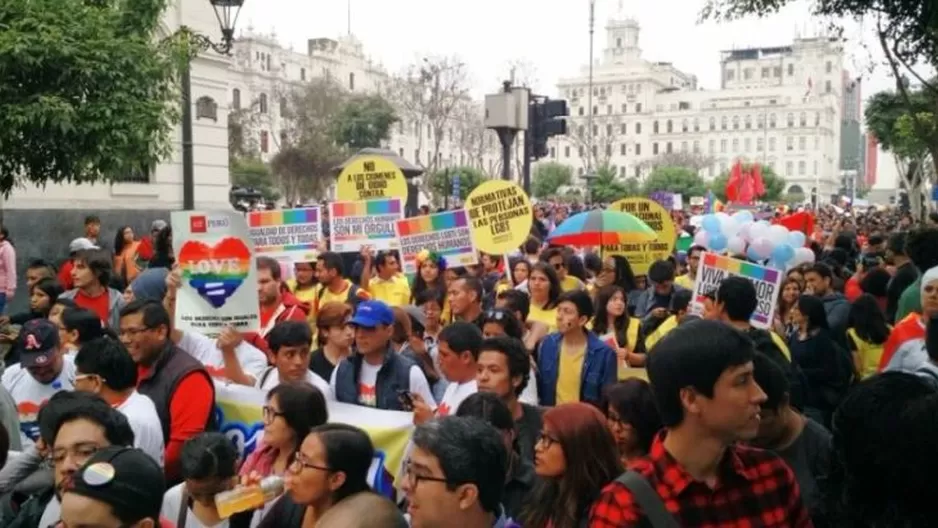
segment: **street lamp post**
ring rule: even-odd
[[[182,152],[183,174],[183,210],[193,210],[195,206],[195,190],[193,144],[193,103],[191,95],[191,61],[198,53],[211,49],[222,55],[229,55],[232,47],[236,22],[244,0],[209,0],[214,10],[221,29],[222,39],[221,43],[215,43],[208,37],[193,31],[184,25],[179,31],[186,37],[187,52],[182,74]]]
[[[593,97],[593,80],[594,58],[594,36],[595,14],[595,0],[590,0],[589,13],[589,62],[588,85],[588,131],[587,174],[592,174],[593,148],[594,135],[593,132],[593,107],[592,103]]]

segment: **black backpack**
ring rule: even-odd
[[[762,329],[750,327],[747,334],[753,342],[757,351],[764,355],[781,367],[789,381],[790,387],[789,397],[791,406],[799,410],[803,410],[806,400],[806,393],[808,385],[807,380],[799,366],[787,358],[772,337],[769,331]]]

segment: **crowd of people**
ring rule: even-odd
[[[400,256],[391,251],[339,255],[324,248],[315,261],[287,264],[265,257],[256,258],[260,331],[243,333],[230,328],[212,337],[174,327],[177,293],[182,286],[167,222],[157,220],[143,239],[121,226],[111,247],[101,237],[100,220],[90,216],[83,235],[69,243],[67,259],[33,260],[25,270],[30,309],[4,316],[0,333],[5,352],[0,394],[0,526],[13,528],[82,527],[512,527],[536,528],[807,526],[935,527],[928,482],[938,463],[938,309],[938,228],[889,210],[818,210],[810,243],[815,261],[786,270],[772,325],[761,329],[749,323],[758,301],[754,285],[745,278],[728,276],[711,291],[693,293],[703,251],[697,245],[652,264],[645,275],[636,275],[627,258],[588,248],[552,247],[545,237],[572,212],[561,206],[539,204],[528,240],[511,255],[481,255],[475,266],[453,267],[433,252],[422,252],[414,278],[402,274]],[[376,446],[364,430],[330,420],[329,402],[411,413],[415,428],[392,493],[376,494],[368,485]],[[265,394],[262,441],[246,458],[218,428],[215,401],[218,383],[255,387]],[[278,481],[270,500],[230,516],[221,515],[216,496]],[[0,298],[7,304],[17,295],[14,245],[0,228]],[[681,229],[693,233],[692,221],[676,216]]]

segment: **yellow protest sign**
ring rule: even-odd
[[[377,199],[400,198],[405,201],[408,193],[405,176],[398,166],[389,160],[379,156],[361,156],[349,162],[339,175],[337,182],[337,201],[359,201]]]
[[[610,210],[626,212],[631,214],[644,222],[657,233],[657,240],[648,242],[603,246],[602,251],[603,256],[610,255],[622,255],[628,259],[634,274],[639,275],[646,275],[651,264],[658,260],[665,260],[674,250],[676,239],[675,227],[669,212],[655,201],[644,198],[631,197],[619,200],[609,206]]]
[[[515,250],[527,239],[533,222],[533,210],[529,198],[522,188],[512,182],[504,180],[488,180],[477,187],[468,195],[465,206],[471,225],[472,237],[476,247],[483,252],[494,255],[503,255]]]

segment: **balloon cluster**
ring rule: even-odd
[[[812,263],[815,258],[813,251],[805,246],[806,238],[805,234],[799,231],[790,231],[782,225],[773,225],[763,220],[756,221],[750,211],[740,211],[731,215],[721,212],[705,215],[702,220],[701,227],[694,236],[694,244],[704,247],[713,252],[726,252],[731,255],[745,255],[748,259],[758,262],[767,262],[766,266],[782,270],[805,263]]]

